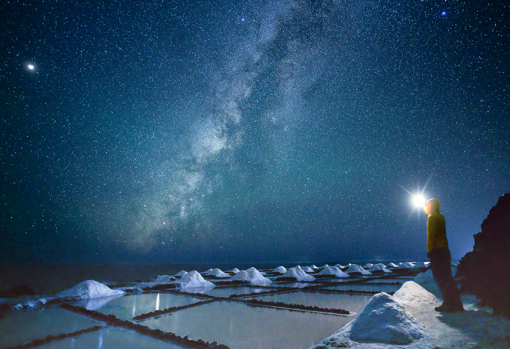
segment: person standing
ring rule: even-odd
[[[441,203],[438,199],[434,198],[427,201],[427,205],[423,207],[428,216],[427,225],[427,256],[430,260],[433,276],[441,292],[443,299],[443,304],[434,309],[439,312],[449,312],[464,311],[463,305],[460,297],[460,293],[453,278],[451,270],[451,254],[448,245],[448,241],[446,235],[446,229],[445,218],[440,212],[440,207]]]

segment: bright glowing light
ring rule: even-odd
[[[29,70],[34,70],[35,68],[36,67],[32,64],[28,64],[27,67]]]
[[[425,205],[426,199],[421,195],[414,195],[413,198],[413,202],[414,206],[419,207],[423,207],[421,206]]]

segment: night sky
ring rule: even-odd
[[[460,258],[473,247],[473,235],[499,197],[510,190],[510,8],[501,1],[379,1],[373,0],[169,1],[42,1],[3,1],[0,6],[1,220],[0,262],[67,263],[296,262],[426,259],[426,215],[413,208],[410,194],[423,190],[426,197],[440,198],[453,258]]]

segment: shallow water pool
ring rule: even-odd
[[[111,314],[122,320],[129,320],[139,315],[159,310],[163,310],[172,307],[177,307],[192,304],[197,302],[204,301],[204,299],[195,298],[191,296],[165,293],[145,293],[143,294],[135,294],[113,299],[96,309],[98,312],[109,315]]]
[[[350,285],[349,284],[345,285],[325,286],[324,289],[344,291],[351,290],[357,291],[382,292],[396,292],[402,285],[398,285],[386,284],[388,285],[370,284],[363,285],[361,284],[352,284]]]
[[[266,301],[277,302],[283,302],[289,304],[299,304],[309,306],[315,306],[323,308],[328,308],[343,309],[350,312],[359,313],[373,296],[369,295],[356,295],[332,293],[331,294],[315,292],[292,292],[290,293],[256,296],[250,298]]]
[[[91,333],[87,333],[74,338],[67,338],[62,340],[51,342],[39,348],[60,349],[88,349],[92,348],[103,349],[119,348],[126,349],[185,349],[186,347],[152,338],[152,337],[139,334],[133,331],[117,328],[110,327]]]
[[[218,297],[228,297],[233,294],[238,295],[243,295],[253,293],[267,292],[268,291],[276,290],[276,288],[272,289],[268,288],[243,287],[242,287],[217,287],[205,292],[205,294]]]
[[[56,307],[48,307],[36,310],[21,310],[8,315],[8,316],[0,319],[0,348],[8,347],[30,342],[36,339],[42,339],[50,335],[56,336],[62,333],[69,333],[93,327],[99,325],[103,325],[103,323],[96,321],[84,316]]]
[[[150,319],[140,322],[140,324],[156,329],[173,332],[181,336],[187,335],[191,339],[200,339],[211,342],[215,341],[220,344],[224,344],[232,348],[244,349],[259,348],[288,348],[305,349],[334,332],[353,319],[349,317],[307,312],[285,310],[265,307],[254,307],[241,303],[220,301],[196,307],[187,309],[172,314]]]
[[[406,281],[410,281],[405,279],[399,278],[385,278],[383,279],[369,280],[362,282],[365,283],[386,283],[391,284],[389,283],[394,283],[398,282],[402,284]]]

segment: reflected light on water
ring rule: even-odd
[[[159,310],[160,300],[160,295],[158,292],[156,300],[156,310]]]
[[[135,317],[136,309],[136,297],[133,297],[133,301],[134,299],[133,304],[132,313],[132,317]]]
[[[98,349],[102,349],[103,341],[103,331],[99,331],[98,336]]]

